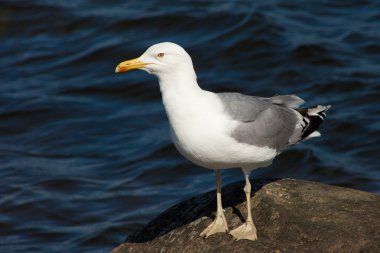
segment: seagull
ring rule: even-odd
[[[175,147],[184,157],[198,165],[215,171],[217,190],[217,208],[214,221],[199,235],[206,237],[220,232],[225,233],[229,231],[222,204],[221,181],[220,169],[241,168],[245,177],[245,184],[244,191],[246,196],[247,216],[245,223],[229,232],[237,240],[257,240],[257,231],[252,219],[251,202],[251,186],[249,178],[251,172],[256,169],[268,166],[272,163],[273,159],[286,148],[307,139],[321,135],[316,130],[325,118],[330,105],[305,108],[298,108],[305,101],[295,95],[278,95],[271,97],[265,97],[251,96],[238,93],[215,93],[201,89],[197,82],[197,78],[190,55],[179,45],[169,42],[164,42],[149,47],[140,57],[119,63],[115,69],[116,73],[124,72],[134,69],[140,69],[158,77],[162,99],[170,125],[170,134]]]

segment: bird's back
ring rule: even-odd
[[[319,135],[315,131],[325,118],[325,113],[330,106],[320,106],[313,108],[297,109],[305,101],[294,95],[285,95],[266,98],[262,97],[249,96],[237,93],[219,93],[218,96],[222,102],[225,112],[234,120],[238,122],[231,136],[239,142],[245,143],[256,146],[261,146],[273,148],[280,151],[289,145],[294,144],[306,138]]]

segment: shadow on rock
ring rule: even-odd
[[[126,240],[126,242],[137,243],[141,243],[151,241],[157,237],[162,236],[171,231],[188,224],[203,217],[207,217],[211,220],[215,219],[216,203],[216,190],[214,190],[203,194],[184,201],[170,208],[150,222],[139,232],[131,234]],[[244,190],[245,182],[237,182],[222,188],[222,200],[224,209],[232,208],[235,215],[243,222],[245,222],[245,217],[236,206],[246,201]],[[252,182],[252,196],[264,186],[267,184],[277,180],[278,179],[260,179]],[[199,231],[200,234],[203,231]]]
[[[219,233],[206,238],[201,238],[198,234],[212,222],[212,213],[216,210],[215,191],[209,192],[180,203],[170,208],[147,225],[144,229],[130,236],[125,243],[114,249],[111,253],[156,252],[216,252],[221,253],[244,252],[322,252],[326,253],[339,252],[380,252],[380,196],[357,190],[301,180],[283,179],[279,180],[257,180],[252,183],[255,194],[251,198],[253,219],[257,229],[258,240],[254,241],[242,240],[235,242],[228,233]],[[247,214],[245,197],[243,193],[244,182],[227,185],[222,189],[223,203],[226,219],[230,230],[235,228],[242,224]]]

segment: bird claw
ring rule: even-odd
[[[225,216],[223,212],[219,212],[221,213],[218,213],[215,219],[200,235],[202,237],[208,238],[207,237],[216,233],[228,232],[228,227],[227,222]]]
[[[252,221],[247,221],[247,222],[238,227],[230,232],[230,235],[232,235],[236,241],[243,239],[254,241],[257,240],[257,235],[256,228],[253,223]]]

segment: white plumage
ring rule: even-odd
[[[252,219],[250,201],[251,186],[249,180],[249,175],[252,170],[270,165],[273,159],[285,148],[302,140],[321,135],[315,130],[324,119],[329,106],[318,106],[313,108],[297,109],[305,101],[294,95],[278,96],[267,98],[248,96],[237,93],[214,93],[203,90],[198,85],[191,58],[183,48],[173,43],[166,42],[154,45],[138,58],[120,63],[116,68],[116,72],[123,72],[137,68],[144,70],[158,77],[164,106],[170,123],[172,140],[178,151],[189,160],[203,167],[215,170],[217,181],[217,211],[215,221],[200,234],[206,237],[215,233],[228,231],[227,222],[223,213],[221,198],[221,184],[220,169],[235,168],[241,168],[245,174],[246,184],[245,190],[247,199],[248,214],[246,223],[230,232],[235,239],[257,240],[256,230]]]

